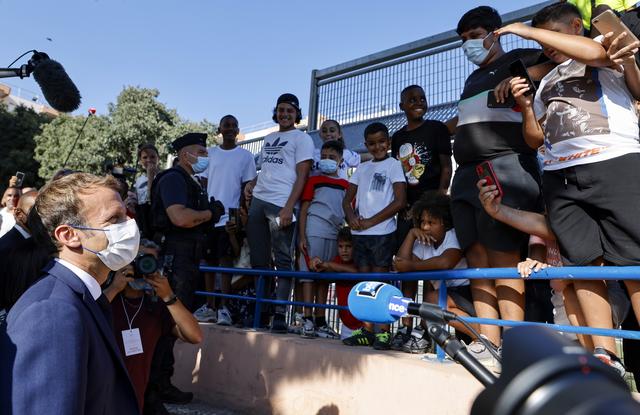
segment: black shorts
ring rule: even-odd
[[[353,235],[353,257],[355,265],[358,267],[372,266],[377,267],[387,267],[391,266],[392,258],[394,254],[393,250],[395,246],[395,242],[394,233],[386,235]]]
[[[447,287],[447,294],[451,298],[458,308],[466,312],[470,316],[475,317],[476,315],[471,292],[470,285],[463,285],[461,286]]]
[[[398,212],[397,219],[397,226],[396,230],[394,234],[394,252],[398,252],[410,230],[414,227],[414,226],[410,209],[404,209]]]
[[[465,250],[477,241],[491,250],[506,252],[511,251],[519,251],[522,245],[527,243],[529,236],[505,224],[490,217],[483,208],[478,197],[479,192],[476,185],[479,179],[476,170],[476,164],[459,166],[454,175],[451,191],[452,199],[451,209],[457,238],[462,249]],[[538,162],[535,156],[512,154],[499,157],[491,160],[495,173],[504,193],[502,203],[507,206],[527,211],[542,212],[542,200],[540,186],[540,176]]]
[[[640,153],[634,153],[604,161],[570,167],[561,170],[545,171],[543,175],[545,201],[550,225],[558,240],[562,254],[572,265],[586,265],[601,256],[615,265],[640,265],[640,221],[638,211],[640,204]]]
[[[233,251],[228,234],[223,226],[211,229],[207,232],[204,252],[203,259],[212,266],[219,265],[222,258],[233,258]]]

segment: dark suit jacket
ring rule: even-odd
[[[126,415],[139,413],[136,397],[114,337],[112,329],[99,305],[95,301],[82,281],[67,268],[57,262],[50,265],[49,273],[27,290],[10,311],[5,329],[0,331],[0,353],[0,413],[20,415],[43,414],[72,415]]]
[[[24,242],[27,239],[14,227],[9,230],[6,234],[0,237],[0,253],[8,252],[13,248]]]

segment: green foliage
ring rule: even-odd
[[[195,123],[181,119],[175,110],[158,101],[159,90],[134,87],[126,87],[119,95],[115,103],[109,104],[108,114],[104,116],[92,116],[89,121],[68,162],[67,168],[100,174],[104,172],[105,161],[118,161],[132,167],[136,160],[136,151],[139,144],[154,143],[159,149],[163,161],[169,152],[168,144],[176,138],[187,132],[204,132],[213,134],[217,126],[205,120]],[[41,177],[48,178],[62,167],[64,161],[86,118],[82,116],[75,117],[62,115],[46,126],[35,139],[37,144],[35,156],[41,166],[39,171]]]
[[[62,114],[43,128],[42,133],[35,137],[36,147],[35,157],[41,166],[39,171],[40,177],[49,178],[62,167],[86,119],[84,116],[71,116]],[[105,155],[109,154],[104,138],[109,132],[109,118],[104,116],[92,116],[87,122],[85,128],[69,158],[66,168],[92,173],[99,174],[103,173],[103,166]]]
[[[42,186],[43,181],[38,175],[39,165],[34,156],[35,143],[34,136],[40,132],[42,127],[51,121],[51,117],[39,114],[32,110],[21,106],[12,111],[8,111],[5,105],[0,105],[0,146],[3,150],[2,162],[0,164],[0,192],[8,185],[10,177],[15,175],[16,171],[21,171],[25,173],[24,186]]]

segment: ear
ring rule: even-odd
[[[399,103],[399,107],[404,113],[404,105],[402,101]]]
[[[578,17],[574,17],[571,23],[571,26],[573,30],[575,35],[582,35],[584,30],[583,29],[582,19]]]
[[[77,230],[68,225],[59,225],[54,231],[54,237],[59,243],[72,249],[81,247],[81,241],[78,234]]]

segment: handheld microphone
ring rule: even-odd
[[[349,311],[359,320],[375,323],[386,324],[393,323],[402,317],[409,315],[419,316],[431,323],[443,324],[456,318],[454,313],[444,310],[437,305],[428,303],[415,303],[412,299],[404,297],[399,289],[391,285],[380,282],[367,281],[356,284],[352,289],[348,298]]]

